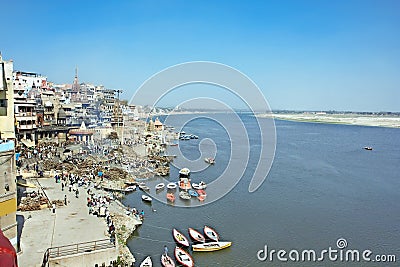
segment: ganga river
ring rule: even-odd
[[[318,258],[321,251],[330,247],[338,250],[337,239],[345,239],[347,247],[341,249],[372,250],[372,257],[378,254],[396,255],[398,264],[400,254],[400,129],[329,124],[295,122],[275,120],[277,137],[275,160],[266,180],[254,193],[248,193],[248,187],[252,173],[258,160],[260,134],[253,115],[240,115],[250,136],[251,154],[247,169],[239,183],[227,195],[210,204],[193,208],[181,208],[155,201],[150,205],[144,204],[140,199],[142,192],[138,191],[127,195],[123,202],[127,205],[145,210],[145,221],[128,241],[128,246],[139,263],[148,255],[152,256],[154,266],[161,266],[160,257],[166,244],[172,257],[175,245],[170,229],[176,228],[188,236],[187,229],[191,227],[201,231],[204,224],[212,227],[220,234],[221,240],[233,241],[232,247],[216,252],[191,252],[197,266],[397,266],[395,263],[359,262],[330,261],[327,255],[319,262],[289,260],[285,262],[279,261],[276,256],[261,261],[256,254],[267,246],[269,250],[284,250],[288,253],[292,250],[315,250]],[[229,137],[222,125],[199,115],[199,118],[188,122],[183,129],[187,134],[196,134],[200,138],[179,142],[179,147],[169,147],[169,153],[174,155],[174,149],[180,149],[185,156],[192,159],[200,157],[199,142],[206,137],[212,139],[217,146],[216,163],[201,172],[191,174],[192,182],[202,180],[209,182],[223,172],[231,152]],[[168,181],[177,181],[179,169],[172,167]],[[174,115],[176,120],[187,120],[190,115]],[[161,177],[149,180],[152,185],[161,182]],[[373,147],[372,151],[363,150],[364,145]],[[230,122],[224,121],[223,114],[218,114],[225,124]]]

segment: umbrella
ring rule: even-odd
[[[4,235],[0,228],[0,266],[13,267],[18,267],[17,260],[17,256],[14,248],[8,238],[4,236]]]

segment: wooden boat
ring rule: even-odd
[[[180,178],[179,184],[179,188],[183,190],[187,190],[192,188],[191,187],[190,179],[186,178]]]
[[[142,195],[142,201],[148,202],[152,202],[152,198],[146,195]]]
[[[188,228],[188,230],[190,237],[194,240],[198,242],[205,242],[205,238],[201,233],[196,230],[192,228]]]
[[[175,267],[175,263],[172,258],[167,255],[163,254],[161,257],[161,264],[165,267]]]
[[[139,185],[139,188],[143,191],[149,191],[150,189],[148,186],[144,185]]]
[[[217,232],[213,229],[210,227],[206,226],[205,225],[203,230],[205,235],[210,239],[214,241],[218,242],[219,236]]]
[[[136,185],[131,185],[133,186],[129,186],[125,188],[126,193],[127,192],[131,192],[136,190]]]
[[[201,182],[197,184],[198,183],[192,183],[192,187],[197,190],[202,189],[204,189],[208,186],[207,185],[204,181],[201,181]]]
[[[209,158],[211,157],[207,158],[204,159],[206,163],[211,164],[215,164],[215,159],[213,158]]]
[[[193,189],[189,189],[188,192],[192,197],[197,197],[200,195]]]
[[[167,184],[167,189],[172,189],[170,190],[176,189],[177,185],[176,183],[171,182]]]
[[[170,146],[178,146],[178,144],[176,143],[171,143]]]
[[[151,267],[153,266],[152,261],[150,256],[147,256],[142,262],[140,265],[140,267]]]
[[[174,228],[172,232],[174,238],[177,243],[183,246],[188,247],[189,247],[189,242],[187,238],[180,232],[176,229]]]
[[[179,197],[185,200],[190,200],[191,198],[190,194],[189,193],[185,191],[181,191],[179,194]]]
[[[172,193],[167,193],[167,196],[166,197],[168,201],[173,202],[175,201],[175,195]]]
[[[208,243],[204,243],[192,245],[192,249],[193,251],[206,252],[220,250],[231,246],[232,244],[232,242],[210,242]]]
[[[160,183],[156,185],[155,188],[156,190],[160,190],[164,189],[165,185],[164,183]]]
[[[188,177],[190,174],[190,170],[187,168],[182,168],[179,172],[180,175],[183,176]]]
[[[177,262],[186,267],[194,267],[194,261],[191,255],[183,249],[179,247],[175,247],[175,251],[174,252]]]

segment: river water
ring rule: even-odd
[[[220,234],[221,240],[233,241],[233,246],[227,249],[211,253],[199,252],[192,253],[197,266],[388,266],[397,266],[400,256],[400,129],[279,121],[275,121],[277,137],[275,160],[266,180],[254,193],[249,193],[248,188],[252,173],[256,165],[260,148],[257,142],[260,136],[253,117],[249,115],[241,115],[249,135],[251,148],[248,166],[242,179],[229,193],[217,201],[200,207],[182,208],[155,201],[150,205],[144,204],[140,199],[142,192],[138,191],[127,195],[123,202],[145,212],[145,221],[128,241],[129,247],[139,262],[150,254],[156,266],[161,266],[159,259],[165,244],[172,256],[175,245],[171,232],[171,228],[177,228],[187,235],[187,228],[191,227],[200,230],[205,225],[211,226]],[[169,153],[174,154],[176,149],[181,149],[183,155],[191,159],[200,158],[199,144],[203,138],[211,138],[217,147],[216,164],[191,175],[192,180],[210,182],[221,174],[227,165],[231,151],[228,134],[221,125],[211,120],[201,118],[187,122],[183,131],[200,136],[199,140],[179,141],[179,147],[170,147]],[[332,261],[327,256],[320,262],[296,261],[281,262],[275,257],[261,262],[257,257],[257,252],[265,248],[277,250],[315,250],[318,256],[323,249],[338,249],[336,241],[343,237],[347,242],[346,249],[371,250],[373,254],[393,254],[397,256],[397,263],[385,264],[377,263]],[[178,168],[172,167],[169,181],[177,181]],[[160,178],[153,178],[149,183],[153,189],[155,184],[164,180]],[[175,120],[187,120],[189,115],[174,115]],[[365,146],[373,146],[373,151],[361,149]]]

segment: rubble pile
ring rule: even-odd
[[[32,211],[48,208],[48,200],[44,196],[35,194],[31,194],[26,197],[23,197],[17,209],[17,210],[22,211]]]

